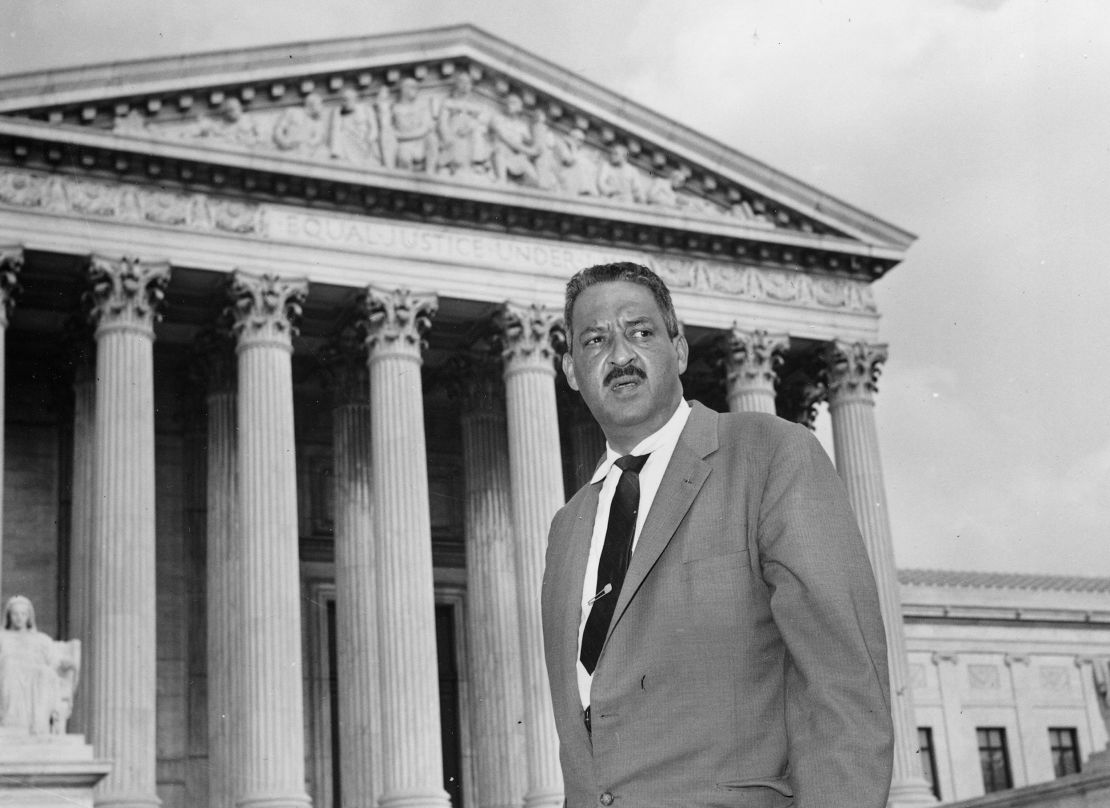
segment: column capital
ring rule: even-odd
[[[0,245],[0,328],[6,328],[11,309],[14,304],[14,298],[20,288],[18,277],[23,268],[24,254],[22,247],[18,246],[6,246]]]
[[[160,316],[159,312],[170,277],[170,265],[166,262],[144,264],[136,257],[126,257],[116,260],[94,254],[89,260],[89,277],[91,286],[87,296],[91,306],[91,317],[96,329],[97,336],[108,330],[131,330],[153,337],[153,325]]]
[[[521,304],[506,300],[495,316],[506,372],[523,365],[534,365],[552,369],[552,362],[566,344],[562,312],[558,309],[537,304]]]
[[[1012,667],[1016,664],[1024,665],[1028,667],[1031,662],[1031,658],[1029,654],[1016,654],[1008,653],[1004,655],[1004,662],[1008,667]]]
[[[850,400],[873,402],[882,365],[888,359],[888,345],[836,340],[827,345],[824,354],[827,367],[829,405],[833,407]]]
[[[425,345],[423,338],[431,326],[431,321],[438,311],[438,297],[432,293],[415,293],[408,289],[400,288],[390,290],[368,285],[362,303],[366,317],[366,344],[372,357],[386,350],[419,356]]]
[[[232,322],[231,329],[237,340],[237,351],[249,345],[266,344],[292,351],[291,337],[296,333],[296,324],[301,314],[301,308],[308,291],[308,280],[296,278],[283,278],[273,274],[253,275],[237,270],[233,273],[227,292],[231,302],[228,309]]]
[[[745,330],[735,324],[725,338],[725,363],[730,391],[734,386],[773,389],[777,374],[777,368],[782,362],[782,352],[789,347],[790,342],[788,334],[778,333],[772,334],[763,329]]]
[[[321,349],[318,355],[324,369],[326,386],[334,392],[334,407],[368,403],[369,377],[366,349],[366,340],[361,325],[352,325],[343,329]]]
[[[958,654],[947,652],[934,652],[931,656],[931,660],[933,664],[939,667],[941,663],[948,663],[954,665],[958,664]]]

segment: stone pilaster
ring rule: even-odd
[[[378,552],[376,581],[381,657],[380,680],[383,761],[380,806],[384,808],[445,808],[450,804],[443,785],[428,481],[421,375],[422,336],[437,308],[436,296],[415,294],[405,290],[389,291],[370,287],[365,298],[371,415],[372,495],[375,511],[374,534],[383,537]]]
[[[87,654],[94,642],[91,632],[92,612],[91,589],[91,558],[93,539],[95,448],[96,361],[91,329],[71,327],[70,338],[67,342],[73,369],[73,390],[74,394],[70,534],[68,582],[68,634],[70,638],[80,639]],[[93,671],[86,666],[68,726],[68,732],[88,734],[91,686]]]
[[[964,717],[964,688],[961,682],[961,676],[966,677],[966,670],[955,653],[933,653],[932,660],[937,669],[938,683],[941,697],[947,755],[944,760],[938,759],[938,774],[941,778],[942,792],[946,800],[965,799],[983,794],[983,784],[978,768],[965,764],[978,759],[978,750],[974,727]],[[946,779],[951,788],[945,789]]]
[[[227,334],[209,334],[202,348],[202,370],[206,391],[206,620],[208,776],[209,803],[212,808],[234,808],[233,772],[239,770],[238,752],[241,746],[232,742],[235,706],[242,699],[233,692],[232,662],[233,648],[238,646],[236,619],[242,609],[237,599],[240,584],[239,555],[235,552],[239,533],[237,514],[237,419],[236,366],[233,343]]]
[[[19,288],[18,277],[23,265],[23,251],[21,247],[13,246],[0,246],[0,494],[3,490],[4,442],[6,383],[6,333],[10,312],[14,304],[14,298]],[[2,561],[3,535],[3,504],[0,500],[0,561]],[[3,588],[2,566],[0,562],[0,588]]]
[[[230,660],[231,690],[238,700],[232,737],[239,750],[234,755],[235,804],[241,808],[304,808],[310,804],[305,789],[300,588],[291,358],[291,338],[308,282],[235,272],[230,288],[238,364],[238,548],[231,553],[239,556],[239,599]]]
[[[525,808],[559,807],[564,798],[548,681],[544,666],[540,598],[546,540],[551,518],[564,502],[564,495],[554,380],[555,341],[562,339],[561,316],[554,310],[535,305],[525,306],[506,303],[499,316],[502,333],[513,516],[517,542],[516,563],[524,692],[524,718],[528,777],[524,802]]]
[[[775,391],[777,376],[777,367],[782,363],[782,353],[789,345],[789,337],[784,334],[770,334],[764,330],[745,331],[735,326],[727,337],[725,362],[728,406],[730,412],[759,412],[776,414]]]
[[[91,300],[97,350],[95,418],[91,598],[92,607],[90,660],[92,692],[89,722],[91,740],[98,756],[112,760],[112,771],[95,789],[97,806],[159,806],[156,790],[156,613],[153,358],[153,326],[171,271],[167,264],[142,264],[136,259],[112,260],[94,255],[90,262]]]
[[[1055,775],[1050,759],[1042,754],[1046,732],[1038,727],[1037,710],[1028,695],[1037,691],[1033,681],[1031,659],[1028,654],[1004,654],[1004,662],[1009,671],[1011,695],[1013,699],[1016,734],[1012,744],[1020,754],[1012,756],[1013,770],[1015,782],[1035,783],[1051,780]]]
[[[917,753],[917,733],[908,675],[908,665],[899,591],[874,412],[874,396],[881,367],[887,356],[887,346],[838,342],[829,345],[826,355],[828,366],[828,394],[837,470],[844,481],[869,554],[876,580],[885,627],[889,658],[892,711],[895,739],[893,779],[889,803],[891,807],[932,804],[936,802],[922,774]]]
[[[368,371],[365,348],[353,334],[347,333],[327,350],[325,357],[334,396],[333,418],[335,553],[339,739],[341,798],[339,804],[347,808],[375,805],[380,794],[382,747],[377,606],[377,543],[373,520],[371,430]]]
[[[465,538],[468,591],[467,614],[474,754],[477,799],[480,808],[517,808],[523,801],[525,762],[521,723],[523,719],[523,696],[513,528],[509,478],[509,461],[504,388],[499,372],[501,363],[482,356],[458,368],[465,489]]]

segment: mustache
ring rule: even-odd
[[[606,375],[603,381],[604,385],[608,385],[623,378],[629,377],[642,379],[646,379],[646,373],[640,368],[634,365],[626,365],[626,366],[615,368]]]

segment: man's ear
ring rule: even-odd
[[[671,340],[677,355],[679,371],[680,375],[686,371],[687,367],[689,350],[687,341],[684,336],[680,334]]]
[[[568,384],[572,390],[578,391],[579,389],[575,374],[572,354],[568,351],[562,355],[562,368],[567,380]]]

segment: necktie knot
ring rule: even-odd
[[[619,458],[615,461],[615,465],[623,471],[638,474],[646,462],[650,454],[643,455],[626,455]]]

